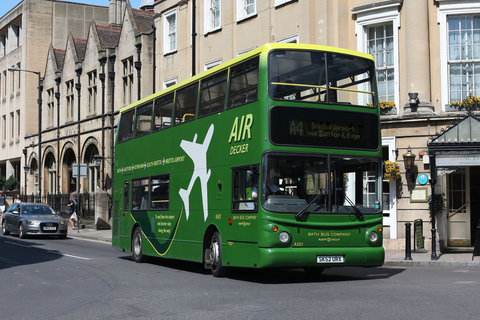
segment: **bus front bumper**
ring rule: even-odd
[[[259,268],[274,267],[292,267],[296,268],[315,267],[330,267],[351,266],[374,267],[383,266],[385,254],[383,247],[374,247],[344,248],[340,247],[326,248],[315,248],[303,247],[301,248],[259,248]]]

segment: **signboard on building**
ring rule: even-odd
[[[79,163],[73,163],[72,166],[72,173],[73,177],[77,177],[80,175],[81,178],[86,178],[87,176],[87,164],[82,163],[78,164]]]
[[[474,166],[478,166],[480,163],[480,154],[452,154],[444,155],[440,154],[436,156],[436,167],[457,167]]]

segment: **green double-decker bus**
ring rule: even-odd
[[[200,262],[216,276],[224,276],[231,267],[260,268],[275,267],[304,268],[307,272],[320,273],[327,267],[348,266],[381,266],[384,261],[382,229],[382,162],[380,128],[374,61],[370,55],[348,50],[316,45],[294,44],[267,44],[122,109],[120,115],[115,145],[112,242],[116,249],[132,253],[133,260],[140,262],[147,256],[152,256]]]

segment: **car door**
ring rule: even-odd
[[[10,231],[16,230],[18,225],[18,221],[20,220],[20,205],[18,204],[12,204],[9,209],[8,212],[9,213],[6,217],[7,226]]]

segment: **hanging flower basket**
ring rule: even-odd
[[[392,179],[395,180],[401,178],[401,173],[397,162],[393,162],[388,160],[384,162],[384,180],[388,181],[389,183]]]
[[[396,106],[396,104],[394,102],[390,101],[379,101],[378,103],[381,115],[382,114],[386,114],[391,110],[393,110]],[[371,102],[367,104],[367,105],[371,107],[373,106],[373,103]]]

